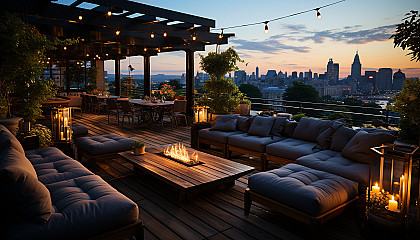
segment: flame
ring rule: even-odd
[[[168,156],[172,158],[176,159],[189,164],[194,164],[199,162],[198,159],[198,154],[195,150],[193,153],[190,158],[185,147],[182,143],[176,143],[178,144],[171,145],[165,148],[164,151],[164,155]]]

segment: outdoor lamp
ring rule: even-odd
[[[268,22],[265,22],[265,33],[268,34],[269,32],[268,26]]]
[[[209,110],[208,112],[209,107],[207,106],[195,106],[194,109],[194,122],[208,122],[209,118]]]
[[[67,142],[71,141],[72,136],[71,123],[71,112],[69,107],[58,107],[60,108],[55,108],[51,109],[51,120],[52,132],[53,138],[55,142]]]
[[[319,9],[320,8],[316,9],[317,13],[317,18],[320,19],[322,18],[322,16],[320,12],[319,13]]]

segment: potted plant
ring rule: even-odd
[[[225,78],[226,73],[238,70],[237,62],[244,62],[233,48],[232,46],[222,53],[211,52],[205,57],[201,55],[200,68],[210,75],[210,80],[206,81],[204,85],[204,90],[207,92],[198,100],[198,104],[202,106],[207,106],[210,108],[212,115],[217,114],[228,114],[233,113],[238,106],[239,106],[240,100],[244,96],[230,78]]]
[[[35,124],[31,129],[29,133],[29,135],[37,135],[39,138],[39,146],[40,148],[44,148],[49,147],[52,141],[52,134],[51,130],[44,126],[40,124]]]
[[[143,142],[139,141],[136,141],[132,143],[133,154],[136,155],[141,155],[145,153],[145,144]]]
[[[239,103],[239,105],[237,109],[236,108],[236,112],[240,114],[240,116],[249,116],[250,114],[251,105],[251,101],[249,99],[245,98],[240,98]]]

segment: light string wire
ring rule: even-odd
[[[258,22],[245,24],[232,26],[225,27],[219,28],[215,28],[211,30],[219,30],[223,32],[223,30],[230,29],[238,28],[256,25],[263,24],[267,24],[270,22],[277,21],[286,18],[294,16],[303,14],[308,12],[315,11],[319,11],[320,9],[328,7],[345,1],[347,0],[342,0],[332,3],[319,7],[312,9],[307,10],[292,14],[276,18],[269,20]]]

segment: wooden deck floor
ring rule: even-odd
[[[114,159],[98,163],[99,167],[95,172],[119,191],[137,203],[140,208],[140,217],[145,227],[145,239],[245,239],[314,239],[308,227],[258,204],[253,204],[250,215],[246,217],[243,214],[243,192],[247,185],[248,176],[243,177],[236,181],[234,187],[200,193],[184,202],[176,202],[170,189],[158,180],[145,174],[134,173],[132,165],[121,159]],[[73,121],[89,128],[90,135],[117,134],[141,140],[148,146],[156,146],[180,142],[190,147],[190,127],[181,127],[173,129],[167,126],[162,128],[136,127],[132,130],[128,127],[117,126],[115,120],[108,124],[106,115],[83,114],[83,118],[77,118]],[[320,239],[364,239],[354,214],[346,213],[321,227]],[[260,169],[258,159],[236,155],[233,160]],[[207,149],[206,152],[222,157],[222,152],[217,149]],[[269,168],[280,167],[277,165],[269,165]]]

